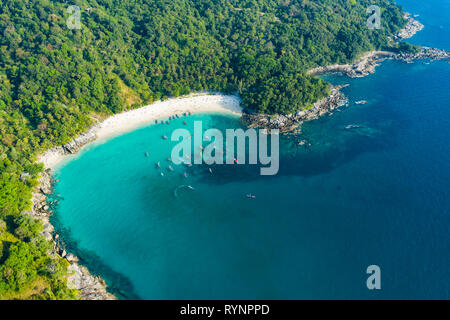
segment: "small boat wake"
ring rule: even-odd
[[[350,124],[346,126],[345,129],[348,130],[361,128],[363,126],[356,124]]]
[[[190,185],[182,185],[178,186],[177,188],[175,188],[174,192],[174,196],[177,197],[178,197],[178,190],[181,189],[187,188],[187,189],[191,190],[195,190],[195,188]]]

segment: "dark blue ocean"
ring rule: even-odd
[[[333,83],[351,85],[343,90],[350,102],[332,115],[304,124],[302,135],[312,146],[299,146],[292,138],[282,136],[280,170],[275,177],[259,176],[259,166],[214,166],[212,175],[206,165],[168,169],[172,143],[161,139],[162,134],[170,136],[172,130],[183,125],[181,119],[166,125],[144,127],[103,143],[89,146],[74,160],[66,163],[56,171],[57,182],[55,194],[60,203],[52,220],[70,250],[78,255],[91,271],[105,278],[113,292],[124,298],[163,299],[450,299],[450,64],[445,61],[408,64],[396,61],[386,61],[379,66],[375,74],[357,80],[335,74],[325,78]],[[418,19],[427,27],[412,39],[413,43],[450,50],[450,0],[398,0],[408,12],[421,15]],[[187,119],[191,129],[194,120],[203,120],[203,127],[236,128],[241,126],[238,118],[220,115],[196,115]],[[378,265],[381,270],[381,290],[368,290],[366,286],[368,265]],[[196,189],[180,188],[175,198],[174,191],[179,185],[191,185]],[[246,199],[247,192],[256,195],[256,199]],[[359,100],[368,100],[366,105],[354,104]],[[161,162],[161,169],[155,169],[155,162]],[[350,123],[359,127],[348,130]]]

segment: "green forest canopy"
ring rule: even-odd
[[[77,294],[65,286],[64,271],[67,266],[62,259],[48,257],[49,245],[40,235],[41,225],[22,213],[31,207],[31,192],[43,167],[34,163],[36,154],[55,145],[66,143],[91,125],[93,117],[103,117],[158,100],[202,90],[240,92],[244,107],[265,113],[291,113],[308,106],[328,93],[329,85],[320,79],[306,75],[306,70],[319,65],[349,62],[365,51],[387,48],[390,37],[405,24],[401,8],[387,0],[252,0],[75,0],[71,1],[29,0],[16,0],[0,2],[0,193],[0,298],[17,298],[72,299]],[[366,25],[368,15],[365,10],[374,3],[382,8],[381,29],[370,30]],[[78,5],[81,9],[81,30],[71,30],[66,25],[68,5]],[[31,174],[30,178],[18,179],[24,171]]]

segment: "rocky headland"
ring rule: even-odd
[[[395,59],[409,62],[413,60],[424,59],[437,60],[450,58],[450,52],[434,48],[422,47],[418,53],[397,53],[393,51],[372,51],[368,52],[351,64],[322,66],[311,69],[307,73],[311,75],[320,75],[332,73],[343,73],[350,77],[363,77],[375,72],[375,68],[383,61],[386,59]],[[393,40],[397,42],[411,37],[424,28],[423,24],[413,18],[409,13],[405,13],[404,19],[408,20],[404,28],[394,35]]]
[[[363,77],[375,72],[376,66],[382,61],[388,58],[395,58],[396,54],[392,52],[388,51],[372,51],[365,54],[360,58],[352,64],[348,64],[340,65],[338,64],[326,66],[322,66],[309,70],[307,73],[314,76],[333,73],[341,73],[345,74],[350,77]]]
[[[404,17],[407,21],[407,22],[404,28],[399,31],[395,36],[394,34],[394,41],[398,41],[410,38],[418,32],[422,30],[424,27],[424,25],[418,21],[413,18],[415,17],[411,17],[410,13],[405,12]]]
[[[302,122],[316,119],[324,114],[329,113],[333,110],[347,104],[348,100],[340,90],[348,85],[332,86],[328,97],[318,101],[308,108],[300,111],[294,114],[286,115],[274,115],[258,114],[250,112],[245,112],[242,117],[242,121],[247,127],[254,128],[278,129],[282,133],[292,132],[293,133],[300,133]]]
[[[392,59],[401,60],[407,62],[412,62],[413,60],[428,59],[433,61],[437,60],[450,58],[450,52],[436,48],[422,47],[418,53],[398,53],[387,51],[372,51],[367,53],[352,64],[340,65],[332,65],[319,67],[309,70],[307,73],[314,76],[333,73],[342,73],[353,78],[364,77],[375,72],[376,67],[383,61],[387,59]]]
[[[418,60],[427,59],[433,61],[444,59],[450,59],[450,52],[436,48],[422,47],[420,51],[416,53],[401,53],[396,55],[395,58],[406,62],[411,62],[414,60]]]
[[[450,52],[434,48],[422,47],[418,53],[398,53],[391,51],[372,51],[368,52],[351,64],[320,66],[309,70],[307,74],[315,76],[333,73],[342,73],[350,77],[364,77],[375,72],[376,67],[383,61],[387,59],[395,59],[410,63],[414,60],[424,59],[433,60],[447,59],[450,58]],[[304,121],[314,119],[333,110],[346,103],[347,99],[339,90],[343,87],[339,86],[337,87],[332,87],[330,96],[315,103],[312,108],[300,111],[295,114],[287,115],[267,115],[247,113],[243,117],[244,123],[250,127],[257,127],[271,129],[278,129],[282,132],[288,132],[299,133],[301,125]],[[398,41],[409,38],[424,28],[423,24],[411,17],[409,13],[405,13],[404,17],[407,21],[406,26],[394,36],[394,41]]]

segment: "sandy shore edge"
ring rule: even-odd
[[[95,142],[101,142],[147,125],[155,124],[155,120],[166,120],[171,116],[187,113],[196,114],[202,113],[233,114],[239,116],[243,115],[239,97],[232,95],[225,95],[217,93],[194,93],[189,95],[157,102],[143,107],[112,116],[96,124],[66,145],[55,147],[38,156],[38,161],[44,164],[45,170],[41,173],[38,186],[33,194],[32,202],[33,206],[29,214],[35,218],[41,220],[44,226],[43,236],[54,244],[51,255],[57,255],[67,260],[70,264],[67,277],[69,288],[79,289],[81,300],[113,300],[117,298],[108,292],[106,282],[100,277],[91,274],[87,268],[79,263],[79,258],[66,251],[50,220],[56,201],[48,203],[48,195],[53,192],[53,185],[52,170],[62,162],[75,154],[85,146]]]
[[[167,120],[169,116],[180,115],[186,112],[194,114],[205,113],[222,113],[238,115],[242,115],[241,101],[239,97],[233,95],[229,95],[206,93],[196,93],[189,95],[156,102],[139,108],[114,115],[93,126],[87,131],[81,134],[67,145],[53,148],[38,156],[38,162],[43,163],[45,168],[53,169],[69,156],[77,152],[83,147],[95,141],[100,142],[145,126],[154,124],[156,120]]]

